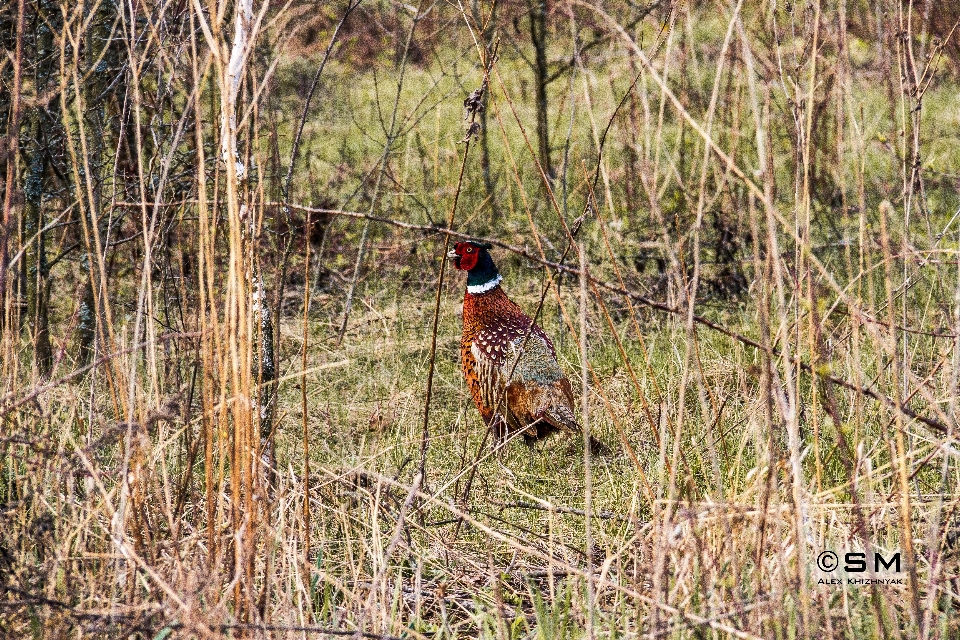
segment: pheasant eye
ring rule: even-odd
[[[467,253],[473,253],[473,248],[468,248],[466,249]]]

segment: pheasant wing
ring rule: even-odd
[[[474,341],[470,348],[475,362],[475,373],[479,382],[480,398],[483,405],[495,411],[499,409],[498,405],[504,390],[504,379],[500,371],[503,358],[502,353],[493,351],[492,347],[483,339],[485,332],[481,332]]]

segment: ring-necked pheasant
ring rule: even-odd
[[[485,422],[499,443],[510,432],[521,431],[528,445],[537,439],[556,431],[580,434],[581,428],[574,415],[572,387],[557,361],[554,346],[545,332],[510,299],[500,286],[502,279],[488,251],[492,245],[471,242],[458,242],[449,254],[457,269],[469,272],[463,306],[463,331],[461,341],[461,356],[462,368],[473,399]],[[603,445],[591,437],[591,450],[601,450]]]

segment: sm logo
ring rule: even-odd
[[[901,572],[901,555],[898,551],[885,560],[882,554],[875,552],[873,556],[873,572],[888,571]],[[861,573],[867,571],[867,554],[862,552],[846,552],[844,556],[844,571],[850,573]],[[823,572],[832,572],[837,569],[840,564],[837,554],[831,551],[824,551],[817,558],[817,565]]]

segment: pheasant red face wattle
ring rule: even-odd
[[[459,242],[455,244],[454,250],[450,252],[449,257],[453,258],[455,267],[460,270],[469,271],[473,269],[476,265],[479,257],[479,253],[480,249],[467,242]]]

